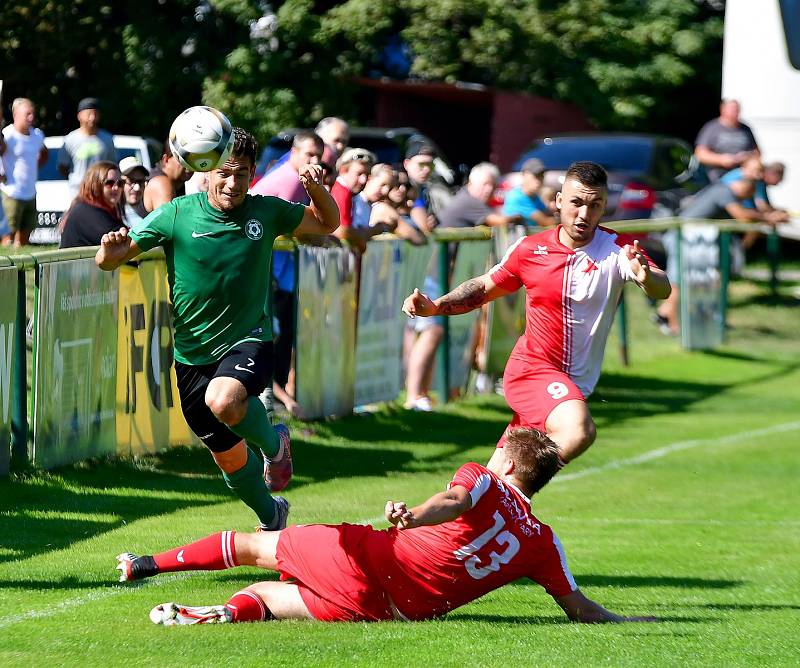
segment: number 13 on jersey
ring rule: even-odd
[[[498,511],[494,511],[494,525],[479,536],[471,543],[454,551],[454,555],[465,563],[465,567],[470,576],[478,580],[500,570],[501,565],[509,563],[521,548],[518,539],[507,530],[502,530],[506,522]],[[476,554],[488,544],[492,550],[482,558]],[[505,547],[499,553],[495,548]]]

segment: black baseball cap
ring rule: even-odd
[[[405,156],[405,159],[410,159],[416,156],[421,155],[425,156],[436,157],[436,151],[430,144],[414,142],[408,146]]]
[[[542,175],[545,171],[545,165],[540,159],[536,158],[531,158],[526,160],[521,167],[521,172],[526,172],[537,176]]]
[[[98,98],[92,97],[82,98],[78,104],[77,112],[80,112],[84,110],[91,109],[99,109],[100,106]]]

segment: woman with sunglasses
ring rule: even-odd
[[[104,234],[118,230],[123,223],[122,208],[123,180],[117,164],[109,161],[100,161],[89,167],[81,183],[79,192],[69,209],[62,219],[60,248],[82,247],[99,245]]]

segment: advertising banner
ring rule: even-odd
[[[397,398],[404,384],[402,360],[404,330],[408,319],[401,311],[403,299],[417,287],[423,289],[435,244],[416,246],[401,240],[370,242],[367,253],[362,257],[356,354],[355,402],[357,406],[383,401],[392,401]]]
[[[9,472],[11,432],[14,355],[15,328],[18,272],[16,268],[0,268],[0,293],[3,297],[0,301],[0,475],[5,475]]]
[[[124,266],[119,269],[119,301],[116,378],[117,414],[116,418],[117,450],[120,455],[141,454],[161,450],[171,445],[187,445],[196,442],[181,412],[173,360],[173,342],[171,308],[168,297],[165,262],[161,261],[146,261],[136,267]]]
[[[116,452],[115,407],[117,340],[118,274],[98,271],[92,258],[41,265],[38,269],[39,279],[34,376],[34,401],[33,420],[34,442],[33,460],[36,465],[49,468]]]
[[[465,387],[477,343],[476,337],[478,333],[476,325],[483,309],[478,309],[468,313],[449,317],[450,352],[449,357],[450,369],[449,388],[453,389]],[[468,279],[485,273],[489,266],[492,240],[463,242],[459,243],[450,284],[451,290]]]
[[[680,307],[681,311],[681,336],[683,348],[691,349],[712,349],[722,344],[720,291],[719,250],[719,231],[715,225],[685,223],[682,227],[680,255],[681,281]]]
[[[356,351],[355,404],[359,405],[394,400],[400,392],[402,377],[401,365],[404,318],[402,319],[401,304],[405,296],[400,293],[401,268],[403,263],[403,241],[397,240],[385,241],[372,241],[361,260]]]
[[[296,378],[297,400],[309,418],[334,417],[351,414],[354,406],[356,310],[356,257],[349,249],[300,246],[298,253],[299,270],[298,292]]]

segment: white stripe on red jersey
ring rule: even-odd
[[[599,377],[606,342],[624,283],[634,279],[629,260],[617,242],[614,231],[598,228],[591,243],[572,251],[559,241],[560,226],[522,239],[512,246],[501,261],[490,270],[490,277],[497,286],[510,292],[524,286],[526,290],[526,329],[511,356],[529,360],[531,356],[567,373],[586,397],[592,392]]]

